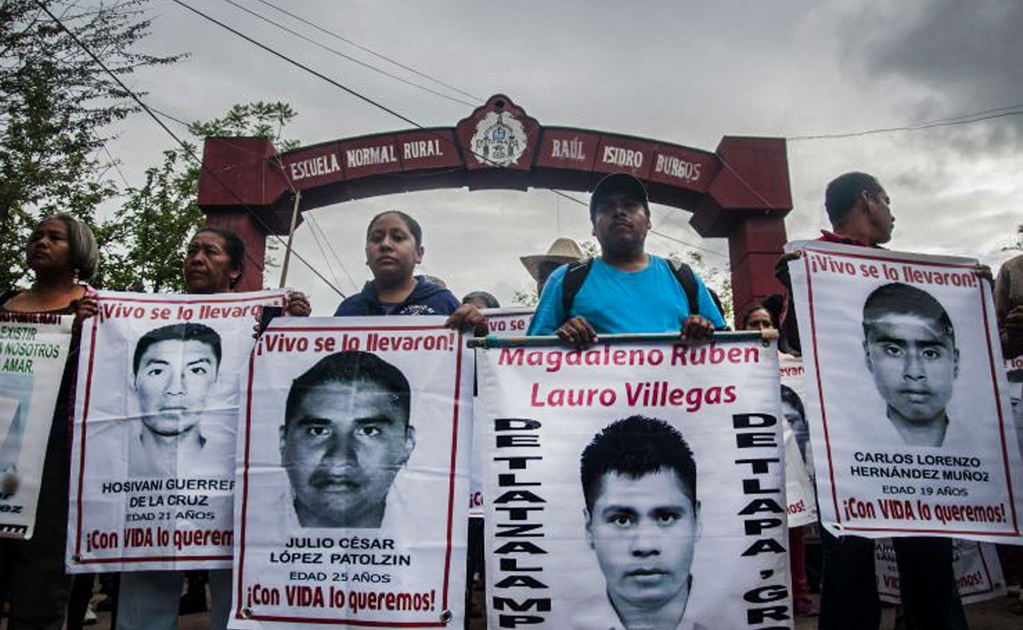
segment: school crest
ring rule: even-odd
[[[524,126],[509,112],[489,112],[478,122],[471,140],[471,147],[473,151],[480,160],[492,166],[506,166],[515,164],[524,153],[527,146],[527,136]]]
[[[505,185],[528,187],[528,175],[540,134],[539,123],[506,96],[498,94],[493,96],[483,105],[474,110],[471,116],[460,121],[457,126],[457,136],[469,171],[501,169]],[[468,182],[471,188],[476,184],[471,175]]]

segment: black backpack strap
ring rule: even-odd
[[[695,274],[689,265],[680,261],[668,260],[669,266],[673,274],[684,292],[687,299],[689,311],[690,315],[700,315],[699,306],[698,286]]]
[[[562,289],[562,304],[564,316],[566,321],[569,317],[570,310],[577,295],[586,279],[593,263],[593,258],[570,262],[563,278]]]

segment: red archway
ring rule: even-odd
[[[263,138],[210,138],[205,143],[198,200],[209,224],[229,227],[242,235],[254,259],[263,261],[267,233],[287,233],[295,190],[300,192],[303,211],[349,200],[401,192],[446,188],[527,190],[532,187],[587,192],[608,172],[629,171],[647,185],[651,201],[692,212],[691,225],[704,237],[728,237],[733,292],[736,314],[755,299],[781,290],[773,275],[773,265],[786,239],[783,218],[792,208],[785,139],[724,136],[714,153],[665,142],[585,129],[542,126],[504,95],[495,95],[452,128],[444,127],[393,132],[335,140],[280,154]],[[261,289],[261,277],[247,273],[239,287],[244,290]]]

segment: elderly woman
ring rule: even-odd
[[[130,574],[122,579],[118,599],[117,630],[174,630],[178,627],[179,599],[182,588],[183,573],[176,571],[146,571]],[[183,268],[187,292],[191,294],[214,294],[232,292],[244,272],[245,245],[239,236],[230,230],[216,227],[204,227],[193,236],[187,248]],[[231,604],[230,590],[231,572],[228,568],[209,572],[211,599],[210,627],[215,630],[226,628]],[[286,309],[288,315],[305,316],[310,315],[310,307],[305,295],[299,292],[289,292]]]
[[[0,562],[11,575],[10,614],[8,628],[34,628],[60,630],[63,621],[69,582],[64,567],[68,503],[69,455],[69,422],[72,404],[72,386],[75,381],[81,319],[93,314],[97,307],[91,289],[83,283],[93,275],[98,259],[98,247],[90,228],[70,215],[56,214],[43,220],[33,230],[26,248],[27,267],[34,273],[34,281],[28,290],[11,289],[0,295],[0,310],[21,313],[76,314],[77,318],[70,353],[59,388],[48,441],[37,509],[34,536],[28,540],[0,540]],[[3,492],[13,492],[19,480],[15,471],[5,471]]]

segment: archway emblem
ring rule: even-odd
[[[528,138],[524,125],[508,111],[498,112],[491,111],[477,122],[471,141],[471,150],[483,161],[493,166],[504,167],[517,164],[525,152],[528,144]]]

